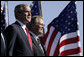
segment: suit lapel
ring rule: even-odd
[[[25,43],[26,41],[27,46],[27,48],[28,46],[31,51],[31,49],[29,43],[28,37],[25,33],[20,24],[16,21],[15,24],[17,25],[18,29],[21,34],[21,35],[23,39]]]
[[[39,49],[41,53],[43,53],[38,44],[34,37],[33,37],[30,33],[33,44],[38,48],[36,49]]]

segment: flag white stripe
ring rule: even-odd
[[[78,29],[77,32],[78,36],[80,36],[80,31]]]
[[[77,36],[79,36],[78,33],[79,31],[75,32],[74,32],[63,35],[60,40],[60,43],[65,40],[68,39],[73,38]]]
[[[58,32],[55,38],[51,47],[50,54],[48,55],[53,56],[54,53],[56,48],[61,35],[61,34],[62,33]]]
[[[49,34],[46,41],[45,45],[46,51],[49,43],[49,41],[51,36],[55,28],[51,26],[49,32]]]
[[[74,49],[81,46],[77,45],[81,43],[80,42],[79,40],[77,43],[68,44],[61,47],[60,49],[60,53],[67,50],[72,49]]]

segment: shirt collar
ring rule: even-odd
[[[24,30],[26,28],[26,24],[25,26],[21,21],[17,20],[16,20],[21,26]]]
[[[36,40],[37,42],[38,37],[39,36],[37,36],[31,31],[29,31]]]

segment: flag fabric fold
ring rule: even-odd
[[[3,9],[1,5],[1,32],[3,32],[5,30],[6,26],[5,15],[5,5]]]
[[[2,33],[9,24],[8,17],[8,1],[5,1],[3,9],[1,5],[1,31]]]
[[[78,24],[77,17],[76,6],[74,1],[71,1],[60,14],[60,15],[51,22],[48,26],[48,30],[46,34],[41,38],[40,39],[42,42],[46,50],[48,56],[80,56],[81,54],[80,38],[78,27],[78,25],[77,22]]]
[[[7,26],[6,21],[6,12],[5,3],[3,8],[1,5],[1,56],[5,56],[6,54],[6,47],[4,35],[3,33]]]
[[[31,15],[34,16],[41,16],[41,8],[40,1],[33,1],[31,5],[30,4],[31,10]]]

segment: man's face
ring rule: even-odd
[[[43,34],[44,25],[43,21],[44,20],[40,18],[36,20],[37,22],[36,26],[35,27],[38,34]]]
[[[29,6],[24,6],[24,10],[22,11],[20,15],[21,19],[22,22],[25,23],[29,23],[31,20],[31,10]]]

